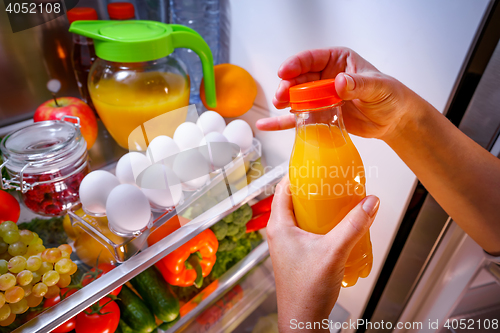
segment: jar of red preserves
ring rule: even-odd
[[[1,187],[5,189],[14,189],[21,192],[24,203],[29,209],[38,214],[50,216],[58,216],[63,215],[65,211],[79,202],[78,192],[81,181],[90,170],[85,140],[80,131],[79,118],[66,116],[61,120],[38,122],[13,132],[4,137],[0,144],[0,148],[3,155],[3,162],[0,171],[4,166],[10,179],[1,178]],[[63,120],[68,118],[72,118],[76,123]]]

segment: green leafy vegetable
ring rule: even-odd
[[[233,213],[233,224],[237,225],[238,226],[245,226],[247,222],[251,221],[252,215],[252,211],[251,207],[247,204],[245,204]]]
[[[234,213],[235,212],[231,213],[222,219],[224,222],[228,223],[232,223],[234,219]]]
[[[234,236],[233,234],[233,238],[234,240],[238,240],[241,239],[244,235],[245,237],[246,231],[246,226],[244,225],[242,226],[240,226],[237,233]]]
[[[32,231],[37,233],[39,237],[43,240],[43,243],[46,248],[57,247],[62,244],[67,243],[68,237],[63,227],[63,217],[56,217],[48,219],[35,218],[29,222],[25,223],[18,224],[19,229],[24,229]]]
[[[214,233],[216,237],[219,241],[223,240],[226,236],[228,231],[228,224],[221,220],[213,226],[212,227],[211,229]]]
[[[232,223],[227,225],[228,226],[227,235],[226,237],[231,236],[235,236],[238,232],[240,227]]]

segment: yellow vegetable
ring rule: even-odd
[[[68,215],[64,218],[63,224],[64,228],[69,237],[75,240],[74,246],[75,248],[75,252],[84,263],[90,266],[95,266],[98,258],[99,258],[99,263],[110,263],[117,262],[112,252],[105,246],[85,231],[79,225],[72,226]],[[100,231],[105,236],[116,244],[119,244],[123,242],[123,238],[111,232],[108,227],[108,222],[106,217],[95,217],[87,215],[83,210],[80,209],[74,212],[90,225]]]

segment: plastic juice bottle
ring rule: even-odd
[[[79,91],[83,101],[87,103],[91,108],[95,110],[94,106],[90,97],[87,84],[89,74],[92,63],[95,61],[96,57],[93,40],[84,36],[73,34],[72,64],[76,79]],[[98,18],[96,10],[86,7],[79,7],[69,10],[67,13],[68,20],[71,25],[74,21],[85,20],[97,20]]]
[[[326,234],[340,222],[350,210],[356,206],[365,196],[365,177],[363,163],[343,124],[341,109],[342,101],[336,93],[334,79],[310,82],[292,87],[290,93],[291,112],[295,114],[296,124],[296,137],[293,151],[291,157],[289,171],[290,185],[295,215],[299,227],[310,232],[320,234]],[[367,277],[371,270],[373,257],[369,232],[354,246],[346,264],[342,286],[346,287],[353,286],[357,281],[359,277]]]

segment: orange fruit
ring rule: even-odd
[[[211,108],[206,104],[204,83],[203,79],[200,86],[200,96],[203,103],[207,109],[215,111],[224,117],[237,117],[242,115],[248,111],[252,106],[257,95],[257,84],[251,75],[244,69],[235,65],[226,63],[214,66],[217,108]]]

